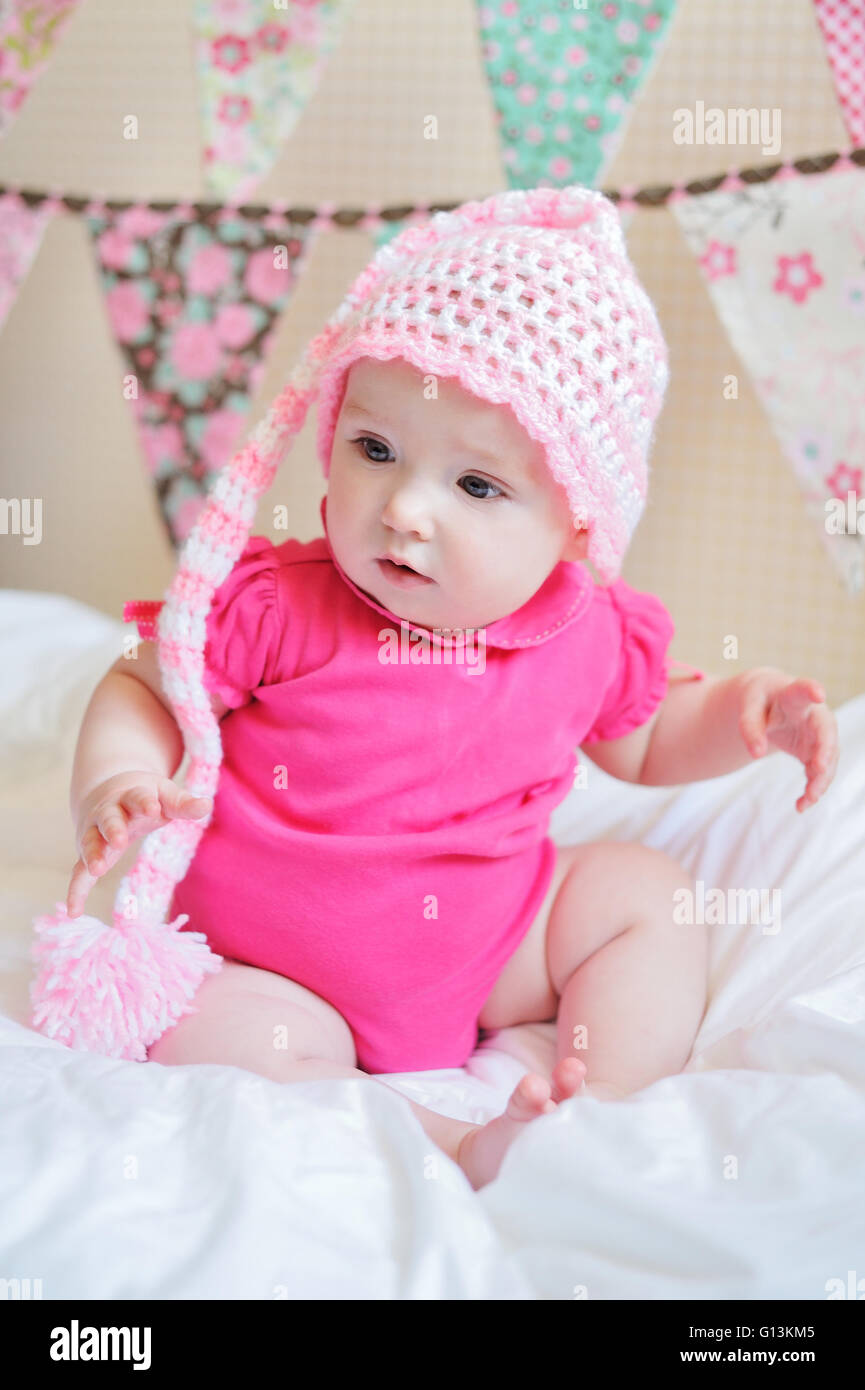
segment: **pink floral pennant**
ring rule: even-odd
[[[854,145],[859,146],[865,144],[865,0],[815,0],[816,11],[833,74],[836,89],[848,132]]]
[[[5,134],[36,81],[48,64],[59,36],[80,0],[5,0],[0,6],[0,135]]]
[[[278,319],[304,269],[317,225],[300,226],[276,211],[252,217],[231,209],[198,210],[187,204],[165,212],[141,205],[118,211],[92,204],[83,212],[91,233],[111,327],[129,369],[122,386],[135,414],[149,475],[154,479],[162,515],[173,544],[178,546],[191,530],[213,478],[238,446],[253,395],[262,376]]]
[[[46,227],[58,208],[55,200],[47,199],[30,207],[16,192],[0,193],[0,330],[16,298],[19,286],[24,280],[38,252]]]
[[[823,175],[777,177],[762,185],[732,187],[699,196],[671,200],[669,205],[698,260],[716,310],[737,353],[747,367],[770,422],[796,476],[806,506],[831,561],[852,596],[865,588],[865,217],[865,171],[845,160]]]
[[[354,0],[285,0],[278,8],[272,0],[194,0],[193,20],[195,28],[200,112],[204,135],[204,173],[208,194],[238,202],[247,201],[256,185],[265,177],[317,88],[329,53],[338,41],[343,19]]]

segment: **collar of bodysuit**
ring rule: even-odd
[[[595,583],[586,568],[579,562],[560,561],[537,592],[517,610],[484,628],[484,639],[487,646],[510,649],[539,645],[551,639],[581,616],[589,605]],[[399,616],[378,603],[356,585],[346,574],[335,557],[327,531],[325,495],[320,502],[320,514],[329,555],[342,580],[362,602],[398,626],[402,624],[425,635],[431,641],[446,645],[462,645],[464,630],[430,629]]]

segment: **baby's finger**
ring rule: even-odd
[[[803,811],[817,802],[825,789],[823,785],[818,785],[809,780],[805,791],[797,802],[797,810]]]
[[[67,914],[71,917],[77,917],[83,910],[89,892],[96,880],[88,871],[80,858],[73,867],[66,903]]]
[[[824,771],[822,762],[812,759],[806,765],[806,787],[796,804],[797,810],[803,811],[816,802],[822,792]]]
[[[125,847],[127,839],[127,826],[125,817],[120,806],[114,802],[95,812],[95,821],[99,831],[108,846],[112,848],[121,849]]]
[[[832,781],[838,763],[839,751],[836,722],[830,711],[826,710],[825,716],[819,720],[819,738],[814,760],[814,771],[816,775],[815,791],[818,796],[822,794]]]
[[[808,712],[806,718],[812,740],[812,752],[811,761],[818,761],[823,765],[828,766],[837,743],[837,730],[833,714],[826,706],[814,704]]]
[[[784,725],[801,726],[816,709],[824,708],[814,696],[820,687],[816,683],[809,680],[798,679],[789,683],[777,692],[775,698],[776,707],[773,722],[780,727]]]
[[[79,844],[79,851],[86,868],[92,876],[97,877],[104,873],[117,856],[111,857],[112,851],[95,825],[91,825],[83,835]]]
[[[212,805],[212,798],[203,796],[197,797],[181,789],[177,789],[177,796],[168,795],[163,797],[163,807],[166,818],[200,819],[208,813]]]
[[[786,685],[781,692],[785,702],[790,702],[796,705],[805,706],[814,703],[822,703],[825,699],[825,693],[820,683],[809,678],[797,678]]]
[[[816,802],[826,789],[834,773],[838,758],[837,737],[834,719],[827,709],[815,709],[808,717],[814,740],[814,751],[806,763],[807,782],[805,792],[800,799],[802,809]]]
[[[190,794],[181,804],[178,815],[185,818],[201,819],[208,813],[212,805],[212,798],[203,796],[195,796]]]
[[[133,787],[121,795],[120,802],[122,808],[134,817],[155,820],[161,819],[162,810],[159,798],[155,792],[143,787]]]
[[[796,804],[797,810],[803,811],[818,800],[822,790],[818,779],[809,775],[807,779],[805,792],[801,795]]]

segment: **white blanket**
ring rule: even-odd
[[[281,1085],[225,1065],[174,1067],[113,1061],[51,1042],[28,1027],[31,919],[65,897],[75,852],[67,801],[71,761],[80,720],[95,684],[120,651],[124,626],[62,596],[0,590],[0,817],[3,879],[0,897],[0,1276],[40,1280],[43,1298],[595,1299],[826,1298],[853,1272],[865,1280],[865,693],[838,710],[842,753],[834,784],[804,816],[793,809],[805,773],[781,753],[720,779],[681,788],[631,788],[589,766],[589,786],[572,792],[551,823],[556,841],[639,840],[669,851],[709,888],[781,889],[775,923],[713,926],[710,1003],[687,1070],[616,1104],[577,1097],[532,1123],[509,1151],[497,1180],[478,1193],[431,1142],[399,1093],[466,1120],[494,1116],[528,1066],[548,1071],[554,1059],[554,1024],[503,1030],[484,1041],[466,1069],[367,1079]],[[107,921],[117,884],[136,847],[88,899],[88,909]]]

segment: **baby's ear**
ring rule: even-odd
[[[588,531],[586,527],[577,532],[573,532],[571,536],[566,542],[561,559],[569,561],[579,561],[586,558],[588,543]]]

